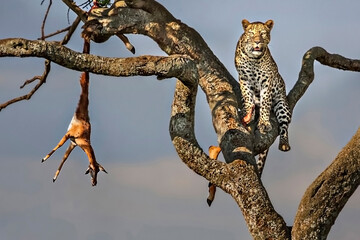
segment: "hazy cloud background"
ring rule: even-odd
[[[0,112],[0,231],[2,239],[16,240],[21,239],[137,240],[188,239],[251,239],[240,211],[230,196],[219,191],[211,209],[206,205],[207,183],[184,165],[177,156],[171,143],[168,131],[168,124],[175,80],[158,81],[153,77],[117,78],[91,75],[90,111],[93,129],[92,140],[98,161],[109,171],[108,175],[100,174],[98,187],[91,187],[89,176],[83,176],[88,164],[85,154],[78,148],[72,153],[55,184],[51,180],[66,148],[61,148],[43,165],[40,160],[56,145],[65,132],[75,109],[80,91],[78,81],[80,74],[52,64],[52,70],[45,85],[34,95],[31,101],[15,104]],[[179,19],[197,30],[233,75],[238,77],[233,62],[236,43],[242,31],[241,21],[244,17],[251,21],[265,21],[272,18],[275,22],[270,47],[289,91],[297,79],[303,54],[311,47],[319,45],[331,52],[358,59],[360,55],[359,40],[360,36],[359,19],[360,2],[355,0],[335,1],[222,1],[207,0],[189,1],[161,0],[162,4]],[[291,152],[285,153],[279,152],[276,147],[278,142],[272,147],[263,180],[275,207],[291,226],[299,202],[306,188],[330,163],[359,127],[360,111],[359,106],[360,74],[332,69],[315,63],[315,80],[296,107],[290,129]],[[34,39],[40,36],[40,27],[46,6],[40,6],[40,1],[13,0],[3,2],[0,11],[0,38],[19,37]],[[18,90],[24,80],[43,73],[43,59],[1,58],[0,63],[0,102],[24,93],[30,89]],[[358,190],[346,205],[330,232],[329,239],[359,239],[360,197]],[[199,90],[196,115],[196,131],[198,139],[204,149],[216,142],[208,107],[203,93]],[[61,1],[54,1],[46,27],[47,34],[67,25],[67,9]],[[130,55],[118,39],[113,38],[104,44],[92,44],[92,53],[105,56],[125,57]],[[130,40],[136,46],[137,55],[149,54],[164,55],[153,41],[143,36],[129,35]],[[67,46],[81,52],[82,41],[78,30]],[[70,13],[70,20],[74,20],[74,14]]]

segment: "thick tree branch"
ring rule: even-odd
[[[329,167],[323,172],[318,177],[307,189],[300,203],[295,220],[292,232],[293,239],[299,240],[306,239],[326,239],[328,234],[338,215],[350,197],[360,184],[360,127],[357,132],[339,154]]]
[[[11,56],[22,57],[36,57],[45,58],[67,68],[79,71],[84,71],[111,76],[131,76],[138,75],[145,76],[156,75],[161,78],[170,77],[178,77],[179,75],[186,74],[188,68],[193,69],[195,68],[191,59],[185,56],[175,55],[168,57],[144,56],[128,58],[115,58],[103,57],[76,52],[55,42],[50,43],[45,41],[20,39],[14,38],[16,39],[6,39],[0,40],[0,57],[7,57]]]
[[[197,85],[190,87],[185,86],[182,82],[178,81],[176,87],[172,109],[170,125],[170,132],[173,143],[178,154],[184,163],[191,169],[228,193],[234,198],[242,211],[250,232],[254,239],[289,239],[289,233],[285,223],[282,218],[275,212],[266,192],[258,176],[254,166],[243,160],[237,160],[228,164],[215,160],[211,159],[203,152],[196,139],[194,131],[194,114]],[[239,148],[239,151],[243,150]]]
[[[324,49],[320,47],[313,47],[304,54],[301,68],[298,79],[292,90],[288,94],[289,105],[292,110],[298,101],[303,95],[306,91],[309,86],[312,82],[314,78],[314,61],[316,60],[322,64],[330,67],[337,68],[343,70],[355,71],[360,72],[360,60],[355,60],[349,59],[337,54],[330,54]]]

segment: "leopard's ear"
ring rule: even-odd
[[[243,19],[242,22],[243,29],[246,30],[246,29],[250,24],[250,23],[247,19]]]
[[[269,20],[265,22],[265,24],[269,29],[270,30],[271,30],[274,24],[274,21],[273,20]]]

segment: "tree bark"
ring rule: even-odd
[[[360,183],[360,127],[349,142],[342,150],[328,168],[322,172],[312,184],[307,189],[301,201],[295,218],[295,222],[293,227],[292,234],[294,240],[307,239],[326,239],[328,234],[338,215],[350,197],[357,188]]]

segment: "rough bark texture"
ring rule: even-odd
[[[302,66],[299,75],[298,80],[292,90],[289,92],[288,97],[290,108],[293,110],[297,102],[303,95],[307,89],[314,79],[314,61],[317,60],[322,64],[331,67],[343,70],[355,71],[360,72],[360,60],[349,59],[337,54],[330,54],[324,49],[320,47],[313,47],[304,54],[302,62]]]
[[[0,57],[8,56],[27,57],[34,56],[48,59],[65,67],[80,71],[84,71],[113,76],[156,75],[160,78],[178,77],[176,86],[169,129],[172,141],[181,160],[191,169],[228,193],[235,199],[243,214],[253,239],[291,239],[291,235],[283,219],[274,209],[257,172],[254,156],[271,146],[278,134],[278,126],[275,117],[271,116],[272,130],[266,134],[260,134],[259,131],[249,132],[243,127],[240,120],[242,116],[238,109],[242,107],[241,96],[238,84],[196,31],[172,16],[164,7],[152,0],[116,1],[111,8],[92,11],[84,27],[84,36],[98,42],[106,41],[110,36],[129,33],[142,34],[152,38],[169,57],[142,56],[133,58],[107,58],[75,52],[54,42],[36,41],[21,39],[8,39],[0,40]],[[338,213],[359,184],[359,136],[359,132],[333,163],[309,188],[301,203],[292,233],[294,239],[321,239],[326,236]],[[337,55],[330,54],[320,47],[316,47],[309,50],[304,56],[298,81],[288,95],[290,106],[292,110],[314,78],[313,67],[314,59],[325,65],[345,70],[360,71],[360,61],[347,59]],[[194,129],[195,102],[198,84],[205,93],[212,115],[213,125],[221,148],[227,163],[210,159],[204,152],[196,140]],[[83,19],[85,14],[69,0],[62,0]]]
[[[12,56],[21,57],[36,57],[45,58],[67,68],[79,71],[86,71],[98,74],[113,76],[130,76],[139,75],[143,76],[156,75],[161,78],[175,77],[182,74],[187,68],[192,69],[194,68],[192,61],[188,56],[174,55],[167,57],[159,56],[144,56],[128,58],[117,58],[103,57],[76,52],[55,42],[50,42],[39,40],[30,40],[15,38],[13,39],[4,39],[0,40],[0,57]],[[187,63],[191,65],[186,67]]]
[[[268,196],[261,182],[254,166],[243,160],[236,160],[228,164],[215,160],[210,159],[203,151],[196,140],[194,132],[194,114],[196,94],[196,86],[190,87],[186,87],[182,82],[178,81],[176,86],[170,124],[170,132],[173,143],[182,161],[191,169],[228,193],[234,198],[242,211],[251,233],[255,239],[288,239],[289,233],[284,221],[281,216],[275,212]]]
[[[328,168],[318,176],[316,180],[309,186],[304,195],[299,206],[292,232],[293,239],[326,239],[329,232],[337,217],[349,198],[357,188],[360,183],[360,128],[349,142],[342,150]]]

